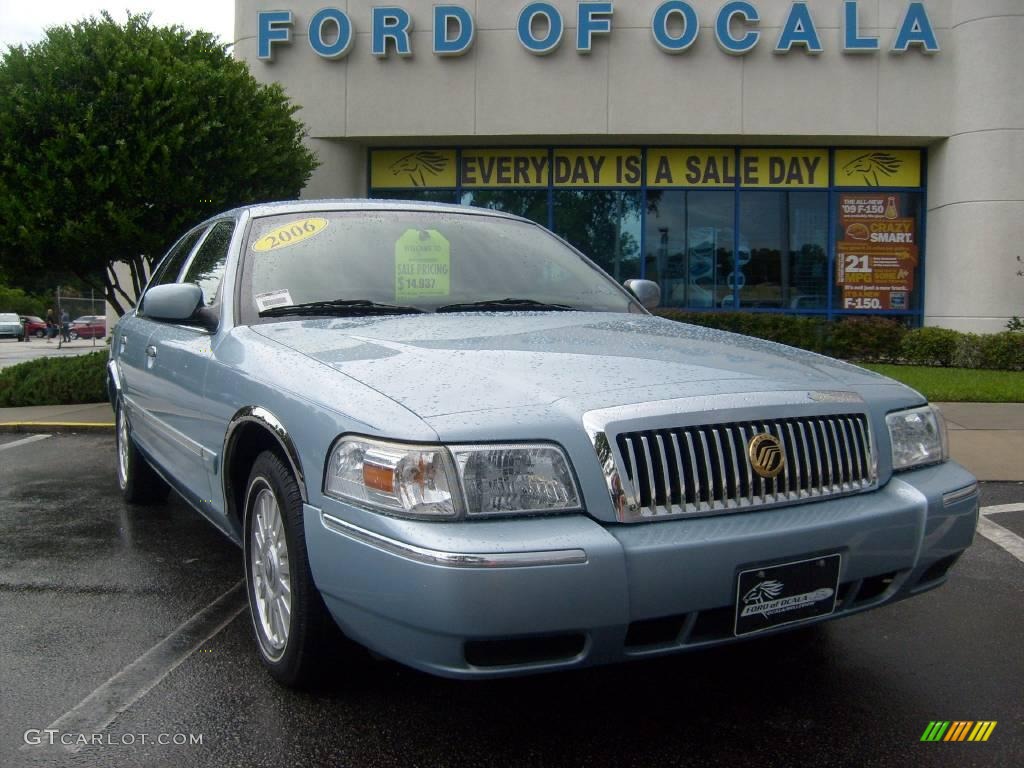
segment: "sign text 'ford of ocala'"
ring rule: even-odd
[[[702,18],[689,0],[667,0],[653,6],[650,29],[654,43],[667,54],[680,54],[692,47],[702,33],[702,24],[708,27],[724,53],[746,55],[761,43],[761,25],[780,28],[772,46],[775,53],[785,54],[797,49],[813,55],[825,50],[817,27],[831,27],[837,22],[831,18],[820,18],[822,11],[813,12],[806,1],[793,2],[781,18],[763,18],[756,3],[745,0],[727,0],[712,18]],[[613,33],[614,2],[578,2],[574,17],[569,18],[550,2],[527,2],[518,15],[514,30],[523,49],[539,57],[553,52],[561,46],[567,30],[574,36],[575,51],[580,54],[591,53],[596,37]],[[325,7],[306,19],[299,18],[290,10],[268,10],[257,13],[258,59],[272,62],[276,46],[290,44],[296,31],[308,33],[308,44],[315,54],[326,59],[342,59],[352,51],[361,19],[354,20],[344,9]],[[412,32],[415,20],[410,12],[398,5],[371,7],[368,22],[371,55],[381,58],[413,56]],[[444,57],[464,55],[474,46],[476,24],[472,13],[461,5],[434,5],[432,20],[432,55]],[[941,49],[931,20],[923,1],[908,2],[886,49],[893,53],[904,53],[913,48],[930,55]],[[838,6],[841,49],[842,53],[874,53],[882,50],[882,40],[861,24],[859,0],[845,0]]]

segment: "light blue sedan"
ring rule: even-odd
[[[162,259],[136,310],[123,318],[113,334],[108,384],[116,415],[119,483],[131,504],[160,500],[172,488],[243,549],[249,605],[260,658],[275,679],[297,685],[337,658],[331,618],[348,637],[385,656],[438,675],[467,678],[503,676],[613,662],[710,646],[857,613],[934,589],[973,539],[978,511],[978,483],[948,457],[943,419],[919,394],[882,376],[815,354],[653,317],[660,291],[647,280],[618,285],[589,260],[543,228],[513,216],[472,208],[372,201],[316,201],[253,206],[226,212],[187,232]]]

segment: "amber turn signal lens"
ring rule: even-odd
[[[363,481],[366,486],[373,489],[387,493],[394,493],[394,482],[395,476],[394,469],[390,467],[384,467],[365,462],[363,463]]]

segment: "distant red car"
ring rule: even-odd
[[[34,336],[38,338],[44,338],[46,330],[46,325],[44,320],[37,316],[21,316],[25,326],[25,332],[26,336]]]
[[[80,317],[71,322],[69,335],[71,339],[86,338],[102,338],[106,336],[106,324],[104,316],[91,315]]]

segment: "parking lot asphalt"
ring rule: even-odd
[[[56,339],[48,343],[43,339],[34,338],[27,343],[18,341],[14,339],[0,339],[0,369],[30,360],[45,357],[62,357],[80,355],[95,351],[104,351],[108,349],[105,339],[81,339],[61,344],[59,350]]]
[[[343,660],[327,668],[315,691],[302,693],[279,687],[259,665],[239,583],[242,576],[241,552],[177,498],[153,509],[124,505],[116,488],[113,438],[110,434],[0,435],[0,766],[70,765],[97,766],[648,766],[702,765],[1011,766],[1024,756],[1024,562],[981,534],[942,588],[912,600],[817,627],[707,651],[605,668],[490,682],[460,682],[437,679],[345,647]],[[984,484],[983,506],[1010,505],[989,517],[1010,532],[1024,533],[1024,483]],[[927,725],[933,720],[998,722],[987,743],[920,742]]]

